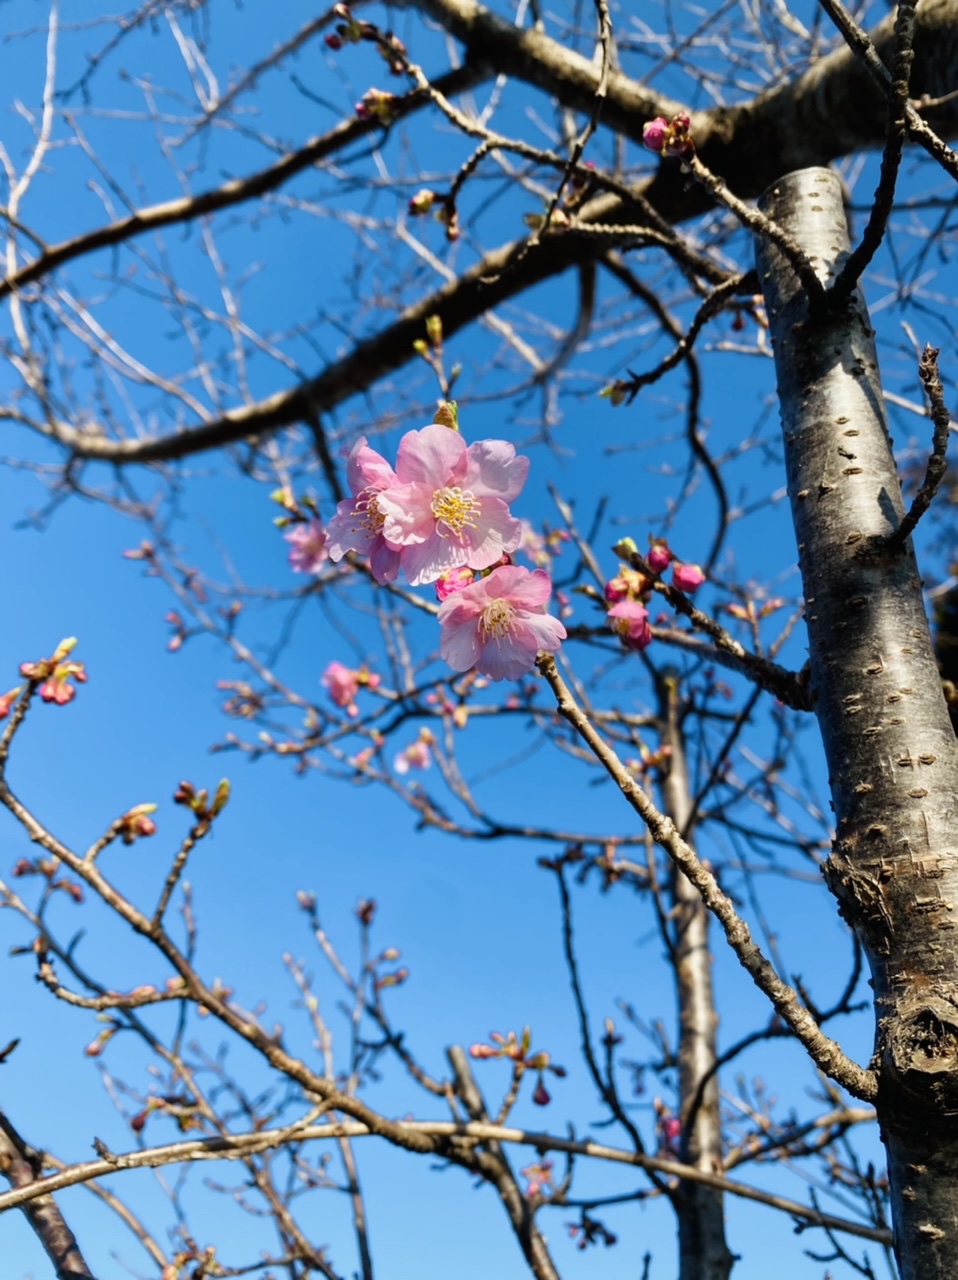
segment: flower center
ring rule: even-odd
[[[435,491],[432,499],[431,510],[438,525],[445,526],[446,533],[441,529],[437,529],[438,535],[444,537],[450,534],[457,538],[461,537],[464,528],[477,528],[476,518],[481,506],[471,491],[452,486]]]
[[[514,629],[514,615],[515,611],[512,605],[505,600],[497,599],[487,605],[480,616],[478,627],[480,636],[484,643],[490,639],[500,640]]]
[[[385,515],[380,510],[378,504],[378,496],[379,490],[366,489],[357,498],[355,506],[355,514],[358,518],[360,527],[373,536],[381,535],[385,520]]]

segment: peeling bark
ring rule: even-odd
[[[904,509],[885,419],[872,331],[861,295],[813,314],[791,270],[776,251],[763,243],[757,256],[773,333],[791,504],[805,592],[811,680],[829,771],[837,834],[825,876],[842,912],[862,941],[872,972],[876,1014],[875,1068],[879,1073],[878,1114],[889,1163],[896,1246],[902,1280],[950,1280],[958,1269],[958,752],[939,678],[913,549],[886,540],[903,520]],[[766,193],[761,206],[801,243],[824,283],[833,281],[850,253],[839,179],[829,170],[812,169],[788,175]]]

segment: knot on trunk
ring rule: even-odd
[[[958,1004],[929,994],[906,1002],[895,1018],[883,1019],[879,1029],[882,1066],[882,1090],[891,1089],[894,1098],[893,1109],[903,1121],[918,1111],[927,1119],[931,1112],[946,1128],[949,1117],[958,1131]]]
[[[866,841],[862,842],[855,836],[835,841],[832,852],[822,869],[827,886],[837,900],[840,914],[858,935],[870,955],[888,955],[891,949],[892,921],[885,895],[885,886],[891,874],[880,859],[871,858],[866,862],[862,857],[862,843],[881,845],[886,834],[885,827],[872,826],[866,833]]]

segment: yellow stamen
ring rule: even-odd
[[[436,533],[444,537],[450,534],[457,538],[461,537],[464,528],[477,528],[476,518],[481,506],[471,491],[452,486],[435,491],[431,505],[431,510],[439,526],[445,526],[446,533],[440,528]]]
[[[358,519],[359,526],[373,536],[381,535],[386,516],[379,509],[377,497],[378,491],[366,489],[357,499],[355,509],[355,514]]]
[[[485,643],[490,637],[499,641],[514,630],[514,607],[505,600],[497,599],[489,603],[483,611],[479,620],[478,627],[480,636]]]

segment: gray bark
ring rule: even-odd
[[[675,972],[679,1029],[677,1050],[681,1129],[680,1160],[710,1173],[722,1169],[722,1140],[719,1107],[719,1085],[716,1064],[718,1017],[715,1007],[709,934],[710,914],[697,890],[680,870],[673,865],[670,884],[673,926],[673,963]],[[680,1258],[679,1280],[728,1280],[735,1259],[726,1241],[723,1196],[718,1189],[683,1181],[675,1194]],[[690,824],[692,808],[683,734],[679,722],[675,682],[667,678],[661,682],[659,712],[663,722],[662,743],[671,749],[670,763],[661,784],[663,808],[687,841],[694,842]]]
[[[845,307],[812,313],[792,272],[775,250],[762,243],[757,258],[771,321],[787,462],[788,484],[805,592],[811,681],[829,772],[837,835],[825,874],[842,912],[861,940],[871,966],[876,1012],[874,1067],[879,1073],[878,1114],[888,1159],[897,1256],[903,1280],[951,1280],[958,1272],[958,773],[956,741],[944,701],[911,543],[897,550],[882,541],[902,522],[903,502],[886,425],[873,336],[862,299],[856,293]],[[840,182],[829,170],[813,169],[787,175],[765,194],[761,207],[801,243],[824,283],[833,280],[849,253]]]

